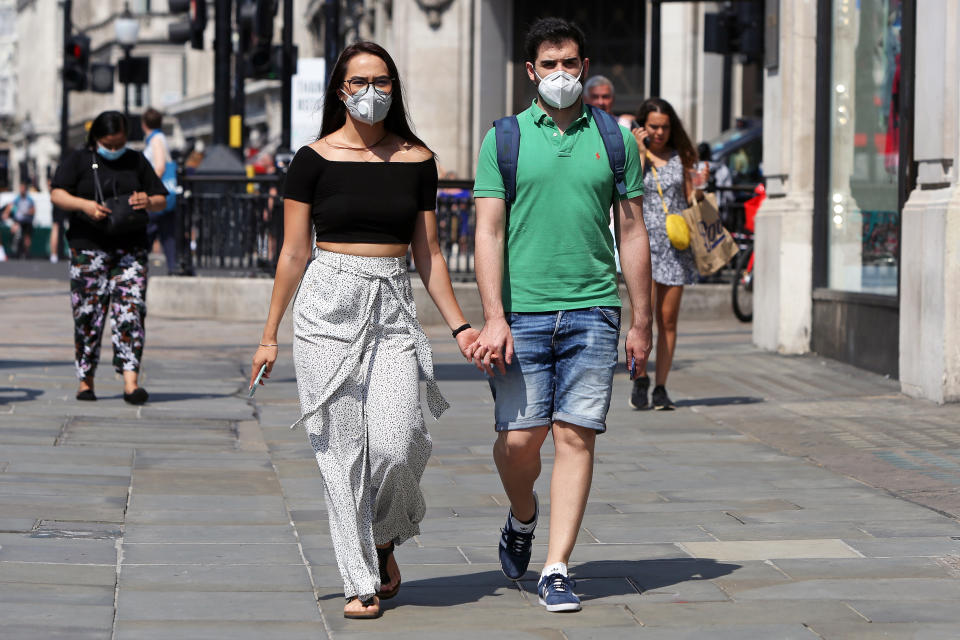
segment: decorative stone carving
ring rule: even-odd
[[[419,7],[427,14],[428,22],[431,28],[438,29],[442,23],[442,13],[447,10],[453,2],[453,0],[416,0]]]

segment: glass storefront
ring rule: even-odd
[[[901,31],[903,0],[832,0],[833,7],[830,163],[827,272],[829,289],[896,296],[898,292],[898,249],[900,237],[900,204],[899,200]]]

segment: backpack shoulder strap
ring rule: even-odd
[[[626,151],[620,126],[614,117],[606,112],[591,105],[590,107],[594,121],[602,138],[614,176],[617,191],[621,197],[626,195],[625,173]]]
[[[520,136],[519,123],[515,114],[495,120],[494,122],[497,157],[497,163],[502,177],[505,190],[505,200],[508,205],[512,204],[516,197],[516,184]]]

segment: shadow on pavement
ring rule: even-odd
[[[0,387],[0,406],[11,403],[17,403],[31,401],[42,395],[42,391],[37,389],[15,388]]]
[[[434,370],[435,376],[438,381],[463,381],[486,380],[486,375],[475,367],[477,366],[465,361],[462,363],[434,363]]]
[[[152,404],[193,400],[230,398],[237,396],[235,392],[225,393],[195,393],[173,392],[150,392],[148,403]],[[116,397],[122,398],[122,395]]]
[[[675,401],[676,407],[707,406],[747,405],[765,402],[765,398],[745,396],[726,396],[724,397],[698,398]]]
[[[26,360],[0,360],[0,369],[20,369],[36,367],[44,367],[67,366],[73,367],[75,363],[72,361]],[[6,345],[9,346],[26,346],[24,345]]]
[[[574,566],[570,573],[577,582],[575,590],[584,601],[612,596],[635,595],[691,581],[711,580],[731,573],[742,566],[737,564],[721,563],[711,559],[681,558],[632,561],[592,561]],[[388,608],[405,605],[440,607],[474,603],[485,597],[500,597],[504,595],[503,589],[515,585],[498,570],[414,580],[404,581],[397,598],[388,602]],[[536,593],[538,575],[534,572],[528,572],[529,579],[521,580],[521,586],[529,593]],[[320,601],[341,599],[339,593],[321,596]]]

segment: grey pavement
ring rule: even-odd
[[[576,614],[548,614],[536,603],[535,580],[546,552],[547,517],[540,524],[528,579],[510,584],[499,571],[495,549],[507,506],[492,463],[492,402],[483,377],[460,359],[444,328],[431,330],[441,387],[453,406],[431,429],[436,447],[422,483],[429,507],[420,535],[396,550],[405,582],[379,621],[347,621],[325,516],[321,481],[304,434],[287,428],[299,416],[288,335],[281,336],[281,359],[270,382],[250,401],[244,392],[247,366],[265,308],[234,322],[149,319],[143,378],[152,400],[140,409],[123,404],[107,338],[97,383],[98,403],[76,402],[67,281],[7,271],[0,267],[0,638],[402,638],[533,639],[957,638],[960,592],[960,410],[904,398],[893,381],[817,357],[784,357],[754,350],[747,325],[682,316],[680,344],[668,387],[680,407],[674,412],[634,412],[626,405],[630,384],[624,371],[617,374],[608,432],[599,438],[594,486],[571,569],[585,608]],[[547,516],[552,450],[548,443],[538,490]]]

